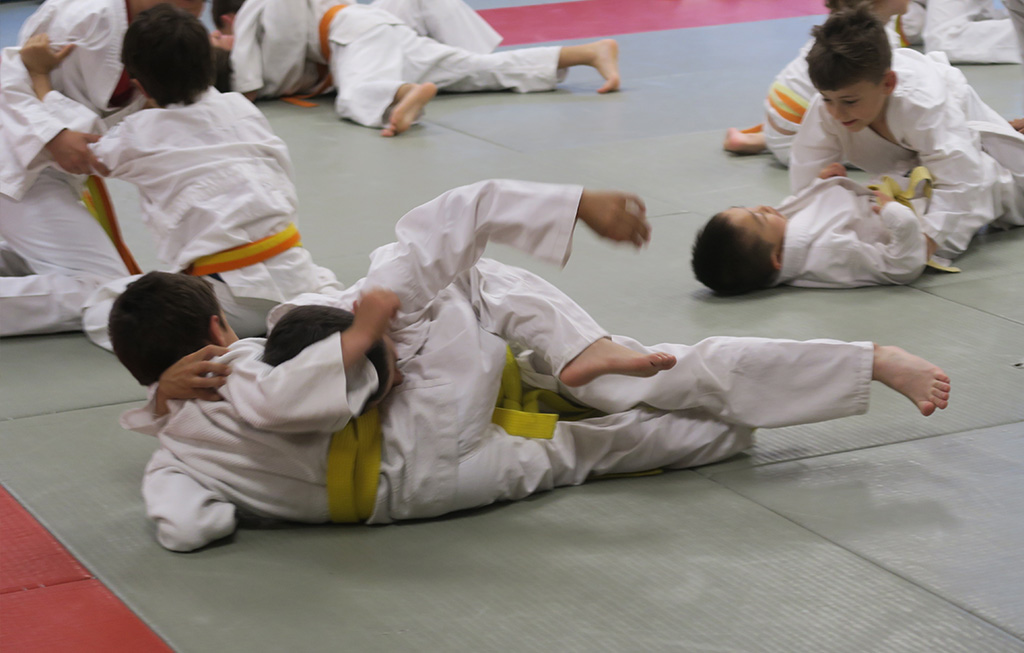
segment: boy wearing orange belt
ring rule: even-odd
[[[339,116],[366,126],[381,128],[382,136],[394,136],[410,128],[439,90],[461,92],[510,89],[521,93],[553,90],[569,67],[583,65],[595,68],[605,80],[598,93],[614,92],[620,85],[617,42],[607,39],[582,45],[517,49],[485,54],[447,45],[420,35],[396,16],[377,6],[337,4],[336,0],[245,0],[236,15],[217,16],[231,25],[233,40],[230,59],[233,72],[232,89],[253,99],[296,96],[301,99],[337,89],[335,108]]]
[[[335,292],[343,288],[332,272],[314,264],[308,251],[302,247],[297,226],[297,199],[288,152],[284,142],[272,132],[263,114],[239,94],[222,94],[209,86],[213,67],[208,33],[196,18],[165,4],[141,13],[126,33],[123,56],[129,75],[154,106],[131,116],[92,146],[92,152],[110,171],[110,176],[138,185],[142,199],[142,219],[156,236],[158,258],[173,269],[207,278],[237,331],[250,335],[264,334],[266,313],[277,304],[305,292]],[[106,325],[110,305],[131,278],[103,286],[89,301],[83,317],[88,336],[96,343],[109,349]],[[22,50],[24,58],[40,90],[44,92],[48,73],[60,63],[43,39]]]

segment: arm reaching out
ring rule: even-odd
[[[577,211],[577,219],[582,221],[598,235],[613,241],[628,242],[639,248],[650,241],[651,227],[646,218],[646,208],[642,200],[636,195],[612,191],[593,191],[583,190]]]

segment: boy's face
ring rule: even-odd
[[[733,207],[723,212],[730,223],[744,233],[749,234],[771,245],[774,250],[781,250],[784,240],[787,222],[786,218],[773,208],[765,206],[757,206],[753,207]]]
[[[890,69],[880,82],[861,81],[834,91],[820,91],[827,110],[831,117],[840,123],[851,132],[858,132],[870,126],[883,115],[888,99],[895,87],[895,74]]]

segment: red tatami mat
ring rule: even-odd
[[[696,27],[796,17],[826,13],[823,0],[581,0],[579,1],[492,9],[478,11],[504,38],[502,45],[514,45]]]
[[[5,490],[0,487],[0,651],[7,653],[107,653],[124,651],[162,652],[171,650],[116,597],[72,556]]]
[[[0,487],[0,593],[14,592],[92,578],[89,572],[72,556],[33,518],[4,489]]]

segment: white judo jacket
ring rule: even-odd
[[[64,129],[100,133],[125,116],[141,108],[146,100],[139,95],[123,108],[110,108],[108,103],[124,69],[121,59],[122,42],[128,26],[127,10],[124,0],[48,0],[23,25],[19,34],[19,44],[36,34],[47,33],[55,46],[75,43],[75,50],[50,75],[53,90],[41,102],[35,95],[28,72],[21,61],[18,47],[4,48],[0,65],[0,138],[5,154],[0,159],[0,193],[19,201],[44,168],[56,165],[44,146]]]
[[[96,155],[111,171],[111,176],[131,183],[139,187],[143,221],[153,234],[160,261],[178,270],[186,269],[195,259],[271,236],[297,221],[298,202],[287,145],[272,132],[264,115],[239,93],[222,94],[211,87],[193,104],[147,109],[130,116],[91,147]],[[307,292],[322,292],[342,288],[331,271],[315,265],[307,249],[297,246],[262,262],[219,274],[235,295],[281,302]]]
[[[452,191],[408,214],[397,224],[398,241],[375,250],[368,276],[336,298],[310,294],[272,313],[272,320],[298,303],[332,304],[350,310],[363,288],[386,287],[398,293],[403,305],[391,332],[405,379],[380,408],[384,441],[376,507],[368,523],[437,516],[454,510],[461,431],[478,432],[494,426],[490,422],[506,357],[506,341],[482,329],[471,305],[450,285],[457,275],[475,266],[488,240],[511,245],[560,265],[567,260],[581,188],[519,182],[488,182]],[[346,378],[341,356],[340,335],[336,334],[274,369],[260,361],[264,339],[240,340],[222,360],[234,370],[221,390],[224,402],[172,401],[167,416],[152,417],[152,404],[126,412],[120,421],[125,428],[158,436],[159,447],[147,467],[142,487],[149,515],[156,522],[158,541],[169,550],[188,551],[232,533],[237,524],[236,505],[247,514],[307,522],[327,522],[326,459],[331,435],[359,411],[378,383],[370,364],[362,366],[355,378]]]
[[[927,262],[927,245],[920,221],[912,209],[895,202],[886,203],[879,215],[873,212],[874,196],[871,190],[845,177],[835,177],[817,181],[806,189],[782,201],[777,210],[787,218],[781,268],[776,284],[808,287],[837,288],[910,283],[921,274]]]
[[[311,92],[317,87],[323,65],[328,64],[322,55],[319,33],[320,20],[327,10],[339,3],[333,0],[246,0],[237,14],[234,26],[235,39],[231,54],[233,73],[232,89],[242,93],[256,92],[259,98],[270,98]],[[405,24],[399,18],[381,8],[351,4],[337,14],[331,22],[330,41],[343,45],[350,43],[377,26]]]
[[[1013,130],[1005,119],[983,102],[959,70],[951,66],[941,53],[926,55],[907,49],[894,50],[892,68],[899,79],[886,107],[886,123],[898,142],[891,142],[867,127],[853,134],[830,117],[820,95],[813,98],[792,148],[790,166],[791,192],[796,193],[814,183],[822,169],[833,162],[850,163],[872,174],[906,173],[919,164],[928,167],[935,181],[933,196],[923,221],[925,233],[939,245],[938,256],[951,260],[963,252],[978,229],[997,220],[1009,224],[1024,224],[1024,137]]]

